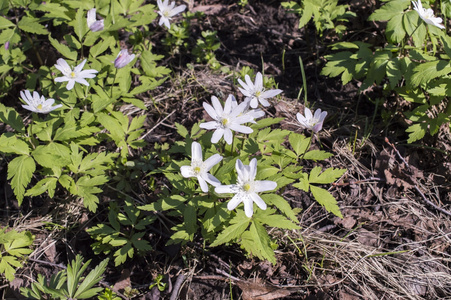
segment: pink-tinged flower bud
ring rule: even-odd
[[[92,9],[90,9],[87,13],[87,24],[89,28],[92,32],[95,32],[100,31],[104,29],[104,19],[96,20],[96,9],[94,8]]]
[[[129,54],[127,49],[122,49],[116,58],[114,62],[115,67],[119,69],[124,67],[128,64],[135,58],[135,54]]]
[[[10,43],[11,42],[7,41],[4,46],[5,46],[5,50],[8,50],[9,48]]]

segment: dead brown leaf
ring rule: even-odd
[[[278,287],[264,284],[260,283],[245,281],[238,281],[237,284],[243,292],[242,296],[243,300],[266,300],[279,299],[288,296],[293,292],[287,289],[282,289]]]

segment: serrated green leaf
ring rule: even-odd
[[[2,16],[0,16],[0,29],[3,30],[6,28],[13,27],[16,25],[4,17]]]
[[[312,185],[311,184],[310,189],[316,201],[321,205],[328,211],[341,218],[343,218],[342,214],[341,213],[336,200],[327,190]]]
[[[8,180],[12,179],[11,180],[11,185],[16,196],[18,201],[19,205],[21,205],[24,195],[25,191],[25,187],[30,183],[32,176],[36,168],[35,161],[29,156],[23,155],[15,158],[9,162],[8,167]]]
[[[301,173],[302,176],[299,178],[299,182],[294,184],[293,183],[293,187],[299,188],[300,189],[306,192],[308,192],[310,187],[308,178],[308,174],[304,173]]]
[[[298,221],[296,215],[292,209],[290,205],[284,198],[279,195],[275,194],[264,194],[259,196],[265,201],[265,203],[274,205],[276,207],[284,214],[289,218],[295,222],[297,222]]]
[[[22,133],[23,132],[25,127],[22,119],[18,113],[13,108],[7,107],[1,103],[0,104],[0,122],[7,124],[12,127],[12,128],[18,132]]]
[[[433,79],[439,77],[449,74],[451,71],[451,65],[448,61],[442,60],[438,60],[434,61],[431,61],[420,64],[413,69],[413,74],[410,81],[410,86],[417,87],[423,84],[427,83]]]
[[[406,34],[402,22],[403,18],[403,14],[400,13],[395,15],[388,21],[385,34],[390,42],[396,44],[401,42],[404,38]]]
[[[307,150],[310,144],[311,138],[308,138],[303,135],[296,133],[291,133],[289,136],[289,141],[294,151],[298,157],[304,154]]]
[[[325,170],[320,174],[322,168],[318,166],[311,170],[309,178],[309,183],[326,184],[334,182],[346,172],[346,169],[330,168],[329,168]]]
[[[257,211],[254,216],[254,220],[259,222],[259,223],[268,225],[269,226],[277,228],[290,229],[300,229],[300,227],[285,217],[279,214],[277,214],[275,210],[269,208],[264,211],[262,210],[257,210]],[[294,221],[297,222],[297,220]]]
[[[98,265],[92,270],[89,273],[84,279],[82,283],[78,287],[76,291],[73,296],[73,298],[80,299],[84,299],[92,297],[99,291],[104,288],[91,288],[96,284],[102,280],[102,276],[106,269],[109,259],[105,259]]]
[[[49,177],[41,180],[34,186],[26,191],[25,196],[36,196],[40,195],[45,192],[48,191],[50,197],[53,198],[55,192],[56,186],[58,179],[54,177]]]
[[[55,49],[65,57],[68,59],[72,61],[76,61],[78,56],[77,51],[72,50],[67,46],[54,39],[49,35],[48,37],[50,42]]]
[[[275,264],[276,260],[274,252],[270,245],[271,240],[265,228],[261,225],[256,222],[252,222],[249,231],[247,231],[242,235],[242,239],[241,243],[245,250],[251,254],[254,255],[263,260],[265,259],[269,261],[273,264]]]
[[[65,146],[61,144],[54,143],[50,143],[50,144],[38,146],[32,153],[33,158],[35,159],[38,164],[44,167],[51,168],[55,167],[59,168],[63,167],[67,165],[71,162],[70,154],[70,150]]]
[[[39,23],[39,19],[32,17],[25,16],[18,22],[18,26],[20,29],[29,33],[32,33],[44,35],[50,34],[49,33],[45,27]]]
[[[7,133],[6,134],[2,134],[0,137],[0,146],[1,144],[0,152],[7,153],[17,154],[22,155],[27,155],[30,153],[30,149],[27,143],[17,138],[16,135],[11,135]]]
[[[428,124],[426,123],[418,123],[410,126],[406,129],[406,132],[409,133],[409,137],[407,141],[409,143],[411,143],[421,139],[424,137],[428,129]]]
[[[304,154],[303,159],[311,160],[316,161],[324,160],[329,158],[333,156],[333,154],[322,150],[311,150]]]
[[[244,212],[240,212],[231,220],[231,224],[227,227],[220,233],[218,235],[216,239],[209,247],[215,247],[225,243],[227,243],[235,239],[238,239],[245,231],[249,225],[251,219],[245,216]]]
[[[410,0],[399,0],[395,1],[391,1],[385,4],[380,8],[374,11],[372,15],[367,19],[370,21],[387,21],[398,15],[402,14],[405,9],[409,6],[410,2]]]

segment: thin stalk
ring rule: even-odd
[[[307,98],[307,86],[305,73],[303,64],[301,56],[299,56],[299,62],[301,70],[303,84],[304,98],[304,105],[308,107],[309,105]]]

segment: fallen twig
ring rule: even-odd
[[[171,295],[170,300],[174,300],[178,299],[178,295],[179,295],[180,288],[182,284],[185,279],[186,276],[182,274],[180,274],[177,278],[177,279],[173,287],[173,291]]]
[[[414,182],[414,186],[415,190],[419,193],[423,200],[425,202],[430,206],[439,211],[449,216],[451,216],[451,212],[448,211],[436,205],[428,199],[426,197],[422,191],[420,189],[417,184],[415,179],[411,178]],[[394,144],[390,143],[389,139],[386,136],[385,141],[388,145],[392,147],[395,152],[400,160],[404,163],[406,167],[410,170],[410,166],[405,159],[399,152]]]

